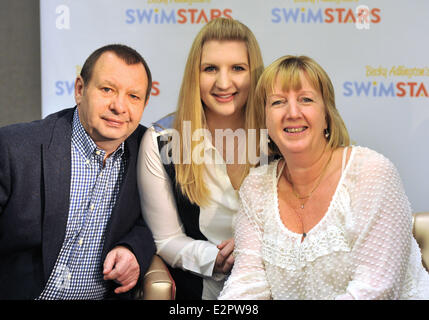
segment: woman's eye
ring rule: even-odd
[[[233,69],[235,71],[243,71],[246,69],[244,67],[240,66],[234,66]]]
[[[213,72],[217,69],[213,66],[208,66],[203,69],[205,73],[206,72]]]
[[[314,101],[310,98],[306,97],[303,97],[299,100],[301,100],[301,102],[306,103],[310,103]]]
[[[275,107],[276,106],[281,106],[285,104],[286,102],[286,100],[276,100],[272,102],[271,105],[271,106]]]

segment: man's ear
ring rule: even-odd
[[[75,82],[74,91],[76,104],[79,105],[82,100],[82,98],[84,94],[84,82],[83,78],[79,75],[76,79]]]

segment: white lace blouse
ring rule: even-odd
[[[363,147],[353,147],[348,163],[343,169],[341,177],[327,212],[320,222],[309,231],[306,238],[301,242],[302,236],[287,229],[280,219],[277,194],[277,173],[278,161],[252,170],[240,189],[240,208],[235,223],[235,262],[231,275],[225,284],[219,299],[429,299],[429,276],[422,265],[419,247],[412,235],[412,218],[411,209],[396,168],[388,159],[374,151]]]

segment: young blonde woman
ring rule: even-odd
[[[260,107],[265,106],[266,122],[274,153],[282,157],[268,165],[252,169],[240,188],[241,205],[236,219],[235,242],[235,264],[220,298],[226,299],[429,299],[429,276],[422,264],[419,247],[412,235],[412,212],[397,170],[391,161],[375,151],[359,146],[349,146],[349,134],[335,106],[333,85],[325,71],[311,58],[306,57],[284,56],[267,67],[260,78],[256,92]]]
[[[234,248],[232,221],[238,209],[238,190],[249,169],[257,163],[246,156],[254,146],[255,156],[259,155],[259,129],[263,128],[263,111],[256,107],[251,94],[254,90],[263,68],[263,63],[259,46],[253,34],[244,24],[232,19],[219,18],[213,20],[203,27],[194,40],[188,58],[179,95],[177,111],[154,124],[142,139],[138,164],[138,181],[140,190],[146,190],[140,193],[143,215],[153,233],[158,253],[169,266],[177,288],[176,299],[216,299],[234,262],[232,253]],[[239,133],[245,132],[245,139],[239,139]],[[253,128],[254,139],[247,139]]]

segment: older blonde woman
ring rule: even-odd
[[[177,287],[176,299],[216,299],[223,286],[225,276],[229,273],[234,262],[232,254],[234,247],[232,231],[232,221],[238,209],[238,189],[253,163],[246,158],[238,162],[239,151],[248,147],[235,138],[232,151],[235,161],[228,161],[226,148],[219,148],[215,142],[216,130],[246,131],[263,128],[263,111],[255,107],[252,94],[263,68],[261,53],[254,35],[244,24],[232,19],[218,18],[205,25],[195,38],[190,51],[185,69],[176,112],[162,119],[149,129],[142,140],[138,165],[138,180],[141,192],[141,200],[144,217],[153,233],[159,254],[168,264]],[[200,139],[194,139],[197,132],[202,132]],[[162,151],[171,150],[172,163],[169,154]],[[208,156],[200,159],[201,152]],[[178,138],[175,142],[168,139]]]
[[[345,126],[335,106],[333,86],[327,74],[315,61],[307,57],[286,56],[277,60],[265,70],[259,81],[256,93],[261,105],[265,105],[266,123],[271,141],[273,153],[281,158],[251,171],[240,188],[241,204],[236,222],[235,241],[235,262],[232,272],[221,294],[220,299],[429,299],[429,275],[422,266],[419,248],[412,234],[411,224],[412,220],[411,209],[396,168],[389,160],[382,155],[365,147],[349,146],[349,137]]]

